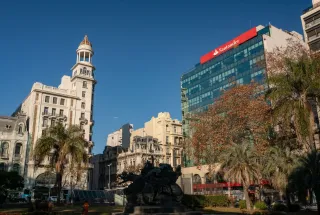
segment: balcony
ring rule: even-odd
[[[13,161],[17,162],[21,161],[21,155],[19,154],[14,154],[13,159]]]
[[[320,38],[320,34],[318,34],[313,36],[312,36],[308,38],[308,43],[309,43]]]
[[[45,112],[47,111],[41,113],[43,114],[41,115],[45,116],[49,116],[50,115],[49,112]]]
[[[93,147],[94,146],[94,142],[93,141],[89,141],[88,143],[89,147]]]
[[[88,124],[88,120],[85,118],[84,117],[80,117],[79,119],[80,123]]]
[[[1,153],[1,156],[0,154],[1,159],[5,159],[5,160],[9,159],[9,157],[8,153]]]
[[[305,25],[305,29],[307,30],[319,24],[320,24],[320,18],[318,19],[317,19]]]
[[[67,120],[67,116],[63,114],[58,114],[57,117],[58,119],[66,121]]]

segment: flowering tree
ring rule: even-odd
[[[237,86],[223,93],[224,94],[213,103],[206,112],[194,116],[194,119],[191,124],[193,129],[192,141],[194,148],[194,156],[198,163],[204,161],[209,164],[214,164],[217,160],[217,156],[234,144],[238,144],[249,143],[255,145],[258,151],[262,152],[268,144],[268,133],[270,126],[271,120],[270,113],[271,115],[270,107],[266,102],[262,93],[264,90],[262,86],[253,83],[248,85]]]

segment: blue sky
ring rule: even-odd
[[[96,89],[94,113],[95,123],[93,139],[95,143],[94,153],[101,153],[105,145],[107,134],[117,129],[123,124],[128,122],[133,123],[135,128],[143,127],[143,123],[159,112],[169,111],[174,118],[181,119],[180,100],[180,76],[199,61],[200,56],[244,32],[250,28],[259,24],[266,25],[270,23],[279,28],[302,32],[300,17],[302,10],[311,5],[311,0],[273,0],[263,1],[249,0],[235,1],[203,0],[199,1],[193,0],[93,0],[89,1],[77,0],[58,0],[52,1],[19,0],[1,2],[0,13],[0,33],[1,49],[0,54],[1,72],[0,85],[2,90],[1,97],[0,115],[10,115],[28,94],[34,82],[38,81],[47,85],[58,86],[63,75],[71,75],[70,68],[74,65],[76,58],[75,51],[85,34],[88,35],[95,51],[93,62],[96,67],[96,78],[98,82]]]

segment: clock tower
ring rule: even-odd
[[[86,34],[83,40],[76,51],[77,56],[76,59],[76,64],[72,68],[72,75],[71,79],[72,89],[76,91],[76,96],[81,99],[75,101],[74,105],[75,109],[74,120],[72,120],[74,123],[80,125],[80,126],[84,133],[84,138],[89,141],[90,145],[88,149],[88,153],[92,155],[92,151],[93,143],[92,138],[93,130],[92,132],[94,122],[93,119],[93,114],[94,92],[96,82],[94,78],[95,67],[93,66],[92,61],[94,53],[92,46]]]

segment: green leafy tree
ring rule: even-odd
[[[299,143],[304,149],[311,150],[315,149],[314,134],[315,114],[314,107],[320,94],[320,55],[310,52],[308,48],[304,46],[299,42],[295,42],[294,40],[288,40],[288,46],[285,48],[280,47],[267,54],[266,59],[267,59],[268,81],[270,88],[266,95],[271,101],[273,110],[273,114],[275,121],[280,128],[286,131],[294,130]]]
[[[13,172],[0,171],[0,204],[3,204],[5,201],[8,195],[8,191],[13,190],[22,189],[24,185],[24,178],[21,176],[16,172],[12,171]]]
[[[246,201],[247,209],[252,210],[252,203],[249,197],[248,189],[251,184],[258,181],[261,178],[260,173],[260,166],[258,162],[258,157],[255,149],[253,145],[249,143],[244,143],[242,144],[234,144],[225,151],[218,157],[221,163],[221,166],[224,170],[224,178],[229,180],[238,182],[242,183],[243,187],[244,196]]]
[[[311,152],[299,159],[299,165],[296,169],[291,175],[290,180],[291,178],[291,184],[293,185],[297,185],[300,187],[295,186],[297,189],[297,191],[302,191],[298,189],[305,188],[309,190],[310,194],[315,193],[318,210],[318,214],[320,214],[320,152],[315,150]]]
[[[77,126],[73,125],[66,128],[61,124],[59,122],[56,126],[48,128],[45,135],[38,139],[34,150],[34,155],[36,167],[43,166],[45,158],[49,156],[51,162],[47,167],[55,169],[56,175],[56,179],[55,186],[59,194],[60,194],[62,187],[62,179],[64,175],[67,164],[70,169],[79,169],[86,168],[88,163],[88,155],[86,151],[86,147],[88,147],[88,142],[83,138],[83,134],[81,129]],[[76,171],[80,174],[76,174],[77,181],[81,179],[81,171]],[[60,195],[58,195],[58,202],[60,202]]]
[[[289,192],[288,185],[289,181],[288,179],[297,166],[299,157],[288,147],[283,148],[276,146],[268,149],[265,155],[263,173],[271,180],[272,184],[276,189],[280,191],[280,198],[282,198],[283,194],[286,194],[288,200],[290,200],[289,196]],[[291,201],[287,201],[289,205]]]

